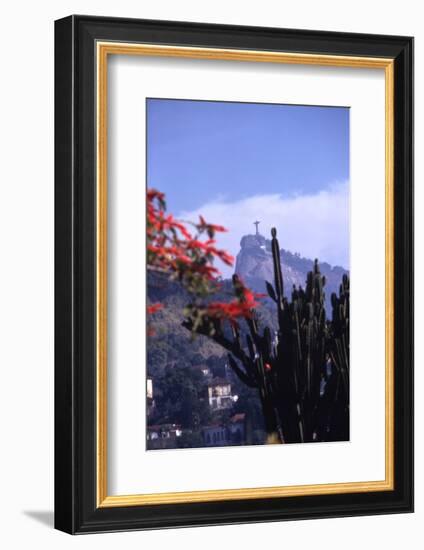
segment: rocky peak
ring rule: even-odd
[[[249,234],[242,237],[240,244],[240,250],[237,255],[235,272],[244,279],[251,278],[257,278],[263,280],[272,280],[273,267],[272,264],[272,258],[269,247],[265,238],[261,234],[255,235]]]
[[[235,271],[247,285],[259,292],[266,292],[265,281],[274,282],[274,273],[271,249],[271,241],[259,234],[248,234],[242,237],[240,244],[240,250],[237,255]],[[305,287],[307,273],[313,269],[313,260],[302,257],[297,253],[293,253],[284,249],[280,249],[280,256],[284,282],[285,296],[290,296],[293,285]],[[320,262],[320,270],[327,280],[325,290],[327,312],[331,311],[330,301],[331,293],[338,291],[344,273],[348,274],[347,270],[339,266],[332,266],[326,262]]]
[[[266,238],[259,234],[255,235],[250,234],[242,237],[240,244],[241,249],[255,249],[259,248],[265,250],[266,246]]]

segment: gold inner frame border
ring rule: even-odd
[[[97,217],[96,228],[97,237],[96,270],[97,279],[96,312],[97,329],[96,338],[96,439],[97,507],[112,507],[201,502],[332,494],[358,493],[394,490],[394,60],[390,58],[380,58],[228,49],[158,45],[135,43],[96,41],[97,82],[96,95],[97,108],[96,117],[97,142],[96,153],[96,188],[97,194],[96,213]],[[107,181],[107,64],[109,55],[128,55],[259,62],[306,65],[384,69],[385,75],[385,300],[386,306],[385,317],[385,480],[321,484],[208,490],[181,492],[117,495],[109,496],[107,490]]]

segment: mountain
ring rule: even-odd
[[[147,294],[149,303],[161,303],[163,307],[148,319],[147,350],[147,374],[151,378],[154,395],[154,405],[149,411],[148,424],[179,424],[185,432],[184,446],[197,447],[206,445],[201,436],[202,429],[215,423],[225,423],[234,414],[245,414],[255,435],[254,443],[264,443],[265,435],[259,394],[256,389],[245,386],[227,366],[227,352],[210,338],[199,335],[194,336],[182,326],[185,306],[193,299],[179,284],[162,274],[149,272],[147,279]],[[265,281],[274,282],[271,242],[260,235],[245,235],[241,240],[241,247],[237,256],[236,271],[248,286],[261,293],[266,293]],[[238,398],[231,408],[220,411],[210,410],[205,400],[207,379],[201,375],[206,368],[213,377],[227,378],[231,385],[231,390]],[[305,286],[307,273],[313,269],[313,261],[283,249],[280,252],[285,288],[285,295],[290,296],[292,285]],[[326,292],[326,304],[327,314],[331,319],[330,297],[332,292],[337,292],[343,274],[348,272],[340,267],[333,267],[325,262],[320,265],[321,272],[327,277]],[[272,333],[278,329],[275,304],[269,299],[261,299],[257,311],[261,331],[267,325]],[[221,290],[213,298],[225,302],[232,294],[232,283],[230,279],[221,280]],[[241,323],[241,335],[244,343],[248,329],[245,323]],[[170,442],[171,447],[178,444]]]
[[[149,273],[147,281],[147,295],[150,303],[161,303],[164,307],[152,316],[148,323],[152,325],[152,335],[149,336],[147,350],[149,375],[154,377],[161,376],[166,368],[172,366],[187,367],[206,363],[218,372],[226,362],[226,351],[211,339],[204,336],[193,337],[182,325],[185,306],[193,299],[177,282],[173,282],[161,274]],[[266,293],[265,280],[273,283],[274,279],[271,249],[271,241],[260,235],[243,235],[237,257],[235,271],[249,287],[258,292]],[[313,269],[313,260],[304,258],[282,248],[280,253],[284,282],[284,293],[289,298],[293,285],[305,287],[307,273]],[[331,318],[330,296],[332,292],[337,292],[343,276],[347,271],[341,267],[322,262],[319,266],[327,281],[325,288],[327,318]],[[269,326],[272,330],[276,330],[275,304],[270,299],[263,299],[258,309],[262,326]],[[213,298],[224,302],[232,296],[232,284],[230,279],[222,280],[222,290]]]
[[[242,237],[240,245],[240,250],[237,255],[235,271],[249,287],[258,292],[266,292],[265,281],[274,282],[273,262],[271,250],[271,241],[259,234],[255,235],[249,234]],[[294,253],[281,248],[280,255],[284,284],[284,293],[289,298],[293,285],[305,287],[307,273],[313,269],[314,260],[301,257],[299,253]],[[344,274],[350,273],[340,266],[332,266],[325,262],[319,262],[320,272],[326,277],[325,293],[326,297],[325,303],[328,317],[331,317],[331,308],[330,299],[333,292],[337,293]]]

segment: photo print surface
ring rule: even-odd
[[[164,99],[146,99],[147,186],[147,405],[146,450],[349,441],[349,108],[295,105]]]

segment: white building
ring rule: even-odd
[[[228,380],[221,378],[214,378],[208,385],[208,399],[209,405],[211,409],[216,410],[223,409],[231,407],[233,403],[237,401],[238,397],[237,395],[232,395],[231,390],[231,384]]]

